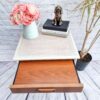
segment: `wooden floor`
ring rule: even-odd
[[[79,50],[81,47],[84,35],[84,22],[81,26],[79,23],[80,23],[80,13],[71,11],[80,1],[80,0],[37,0],[0,0],[0,100],[100,100],[100,39],[98,39],[96,43],[92,49],[90,51],[93,57],[93,61],[89,64],[85,70],[83,71],[78,72],[78,74],[82,83],[84,84],[84,88],[82,92],[83,93],[40,93],[22,94],[12,94],[9,88],[13,81],[15,76],[16,70],[18,66],[18,62],[14,62],[13,60],[13,56],[15,52],[16,46],[17,46],[20,35],[21,32],[22,34],[22,27],[20,26],[12,26],[12,25],[9,20],[9,12],[10,12],[13,5],[17,2],[35,2],[38,6],[41,12],[41,17],[39,21],[37,23],[39,27],[41,27],[46,19],[52,17],[52,13],[54,9],[55,5],[60,4],[62,5],[64,11],[63,12],[63,18],[71,21],[70,25],[70,29],[73,35],[75,41],[78,48]],[[92,33],[89,40],[93,37]]]
[[[84,84],[84,88],[82,92],[80,93],[39,93],[23,94],[12,94],[9,88],[9,87],[12,83],[14,79],[15,74],[17,67],[18,63],[16,62],[0,62],[0,100],[100,100],[100,61],[92,61],[87,67],[84,71],[79,71],[78,74],[82,83]]]

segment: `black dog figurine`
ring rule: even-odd
[[[54,11],[55,15],[55,16],[52,22],[53,25],[58,26],[62,25],[62,7],[58,5],[59,6],[56,6]]]

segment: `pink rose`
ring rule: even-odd
[[[16,4],[13,9],[10,15],[10,18],[13,24],[18,25],[20,24],[27,25],[31,24],[31,22],[37,20],[39,18],[40,14],[40,13],[35,5],[29,4]]]

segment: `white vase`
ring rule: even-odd
[[[23,25],[23,37],[26,39],[34,39],[38,37],[39,35],[36,23],[35,22],[34,20],[30,25]]]

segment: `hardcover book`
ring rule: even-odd
[[[69,31],[65,32],[61,31],[50,30],[46,29],[42,29],[42,34],[55,36],[66,38],[68,35]]]
[[[52,24],[52,20],[50,19],[46,19],[48,20],[44,23],[43,28],[44,29],[52,30],[64,32],[67,32],[69,25],[69,21],[65,21],[61,22],[64,23],[60,26],[56,26]]]

